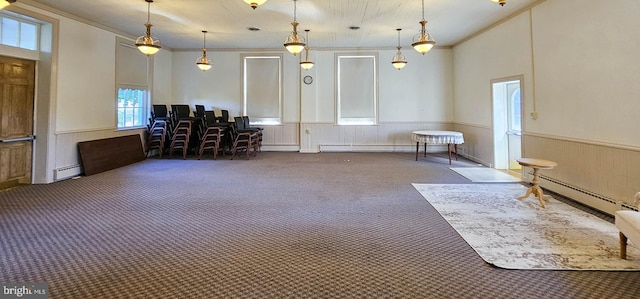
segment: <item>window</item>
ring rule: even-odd
[[[119,129],[138,128],[146,125],[150,114],[149,110],[151,97],[149,90],[148,77],[148,60],[147,56],[141,54],[134,45],[132,41],[122,39],[118,39],[116,51],[116,84],[117,91],[116,116],[117,128]]]
[[[9,17],[4,15],[0,15],[0,44],[31,50],[38,50],[38,32],[39,28],[38,24],[25,21]]]
[[[340,125],[373,125],[377,123],[377,68],[376,63],[377,59],[376,55],[344,55],[336,54],[337,66],[337,123]]]
[[[251,123],[260,124],[281,124],[282,82],[281,76],[282,72],[282,57],[279,55],[275,56],[243,56],[243,115],[249,116]]]
[[[512,93],[511,98],[509,102],[509,108],[510,112],[508,118],[509,116],[509,131],[521,131],[521,100],[520,87]]]
[[[148,99],[146,87],[120,87],[118,90],[118,105],[117,103],[118,122],[117,127],[119,128],[140,127],[146,124],[147,107]]]

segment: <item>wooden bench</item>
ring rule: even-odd
[[[626,254],[627,240],[630,239],[632,243],[636,245],[640,245],[640,213],[632,210],[622,210],[615,212],[615,226],[619,229],[620,243],[620,256],[622,259],[626,259]],[[635,205],[640,208],[640,192],[635,194]]]
[[[89,141],[79,142],[78,147],[82,162],[85,176],[91,175],[142,161],[146,158],[144,152],[140,135],[130,135]]]

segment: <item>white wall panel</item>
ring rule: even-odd
[[[70,19],[60,18],[60,27],[58,61],[58,78],[56,120],[56,132],[112,127],[115,128],[116,95],[115,82],[115,53],[116,45],[115,34]]]
[[[637,130],[640,93],[640,41],[637,37],[640,32],[640,1],[629,0],[611,1],[594,1],[565,0],[561,1],[548,1],[532,9],[536,83],[536,92],[539,120],[528,126],[529,131],[534,132],[621,144],[640,145]]]
[[[532,72],[531,63],[529,13],[525,12],[510,20],[484,33],[453,48],[455,99],[454,110],[456,122],[486,126],[491,126],[492,122],[491,101],[491,80],[518,75],[524,75],[524,89],[523,99],[525,116],[531,111],[533,95],[531,85]]]

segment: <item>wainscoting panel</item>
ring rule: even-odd
[[[569,140],[556,137],[532,134],[523,134],[523,156],[528,157],[546,159],[557,162],[558,166],[552,170],[541,170],[541,186],[548,189],[571,198],[607,213],[612,214],[617,210],[625,208],[629,209],[633,208],[634,201],[633,197],[640,189],[640,148],[576,140]],[[531,181],[531,169],[524,167],[523,180]]]
[[[145,129],[128,130],[118,131],[112,128],[87,131],[62,132],[56,133],[56,160],[54,172],[54,179],[55,181],[66,179],[77,175],[81,173],[81,161],[78,149],[78,142],[114,137],[136,134],[140,134],[144,138]]]
[[[331,123],[301,123],[300,128],[301,152],[310,153],[316,153],[322,151],[381,151],[404,152],[415,150],[415,144],[411,139],[411,132],[417,130],[452,130],[452,123],[426,123],[408,122],[406,123],[382,123],[370,126],[347,125],[338,125]],[[446,151],[446,146],[440,147],[429,147],[428,151]]]
[[[292,146],[298,145],[299,132],[297,123],[284,123],[286,124],[277,125],[263,126],[263,144],[270,146],[278,146],[283,145]]]
[[[489,167],[493,167],[493,136],[492,127],[467,124],[457,123],[454,126],[454,131],[462,132],[465,140],[464,144],[458,146],[459,153],[469,159]]]

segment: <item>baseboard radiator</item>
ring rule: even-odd
[[[366,144],[362,145],[350,144],[341,145],[323,144],[319,144],[319,152],[416,152],[416,145],[414,144],[409,145],[403,144],[387,144],[389,145],[381,144]],[[446,145],[429,145],[427,149],[429,153],[435,153],[446,152],[447,149]],[[422,143],[420,146],[420,151],[422,154],[424,150],[424,146]]]
[[[80,175],[82,172],[82,166],[79,164],[74,164],[76,165],[72,165],[58,168],[54,170],[54,181],[58,181],[67,179]]]
[[[567,183],[544,175],[539,175],[540,183],[543,188],[567,197],[580,203],[601,211],[610,215],[614,215],[616,211],[625,209],[638,211],[638,208],[628,203],[605,196]],[[528,171],[529,177],[533,178],[533,171]]]

